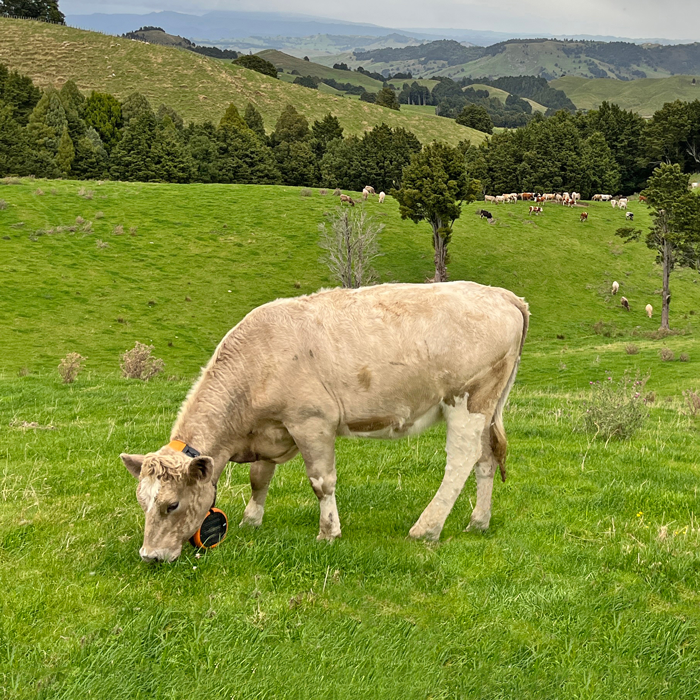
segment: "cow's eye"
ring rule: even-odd
[[[179,502],[174,502],[176,503],[171,503],[167,508],[167,513],[169,514],[176,510],[179,506]]]

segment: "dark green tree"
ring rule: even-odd
[[[582,143],[583,164],[581,181],[579,187],[581,193],[587,200],[596,193],[615,193],[620,192],[621,186],[620,168],[604,136],[599,132],[595,131]]]
[[[316,157],[320,160],[326,152],[327,147],[330,142],[336,139],[342,139],[343,135],[343,130],[338,119],[329,113],[321,120],[317,120],[312,124],[311,131],[313,139],[313,146]]]
[[[27,134],[30,146],[37,151],[45,151],[51,158],[55,158],[61,137],[68,124],[67,117],[58,92],[53,89],[49,89],[43,95],[30,115],[27,127]]]
[[[87,125],[93,127],[99,135],[106,150],[109,154],[119,141],[121,136],[120,131],[123,123],[121,105],[117,99],[110,94],[93,92],[85,101],[83,117]]]
[[[387,86],[385,86],[376,93],[375,103],[380,106],[395,110],[400,110],[400,104],[394,90]]]
[[[309,126],[306,117],[299,113],[293,105],[287,104],[282,111],[276,123],[275,128],[271,136],[271,144],[275,145],[285,141],[289,142],[307,140],[310,136]]]
[[[217,169],[217,161],[219,157],[219,146],[215,127],[209,122],[201,124],[190,123],[185,130],[185,136],[190,155],[193,162],[193,181],[208,183],[220,181]]]
[[[273,149],[274,154],[283,184],[297,186],[311,186],[317,184],[319,177],[318,162],[311,143],[307,140],[298,140],[296,141],[283,141],[275,145]]]
[[[194,167],[189,150],[185,146],[180,132],[167,114],[157,125],[151,147],[151,160],[153,167],[153,179],[164,182],[181,183],[190,182],[193,174]]]
[[[248,129],[248,125],[240,115],[236,106],[232,102],[228,107],[224,115],[220,121],[219,126],[221,128],[229,128],[241,131]]]
[[[0,100],[13,109],[13,118],[22,126],[26,125],[30,115],[42,96],[41,90],[35,86],[30,78],[22,75],[15,71],[10,72],[4,65],[0,64]]]
[[[75,143],[75,156],[71,168],[71,175],[79,179],[100,179],[106,176],[108,168],[108,157],[100,138],[96,131],[90,126],[86,131],[85,135]]]
[[[75,150],[74,145],[69,133],[68,126],[65,126],[60,139],[55,160],[57,165],[65,176],[71,172],[71,166],[75,157]]]
[[[241,130],[226,126],[222,126],[216,132],[218,150],[215,168],[217,182],[229,183],[277,184],[281,183],[281,176],[270,148],[248,128]]]
[[[128,126],[130,122],[144,114],[155,115],[149,101],[144,95],[138,92],[131,92],[121,105],[122,122],[124,126]]]
[[[680,164],[663,164],[654,170],[643,192],[651,209],[652,225],[644,240],[647,246],[656,252],[658,261],[662,266],[662,276],[663,280],[661,329],[669,330],[669,311],[671,298],[670,287],[670,275],[675,267],[690,266],[698,269],[700,265],[700,198],[690,191],[688,176],[683,173]],[[628,227],[618,229],[617,234],[627,241],[640,239],[643,231]]]
[[[157,179],[157,177],[151,152],[151,146],[156,136],[157,123],[154,114],[145,112],[138,117],[132,119],[123,131],[122,137],[115,145],[110,155],[111,164],[110,169],[110,177],[115,180],[148,182]]]
[[[232,63],[277,79],[278,71],[272,63],[256,55],[243,55],[233,61]]]
[[[473,201],[482,189],[479,183],[468,179],[462,152],[457,148],[436,142],[424,147],[420,153],[414,155],[409,165],[404,169],[401,188],[391,193],[399,201],[401,217],[418,223],[426,220],[431,225],[435,268],[434,283],[447,281],[448,248],[451,238],[454,223],[461,213],[461,206],[464,201]]]
[[[461,125],[469,127],[489,134],[493,134],[493,123],[486,108],[480,105],[474,104],[467,104],[456,117],[456,122]]]
[[[5,14],[13,16],[35,19],[62,24],[65,24],[65,17],[59,9],[57,0],[0,0],[0,15]]]
[[[164,104],[161,104],[156,114],[156,117],[159,122],[163,122],[167,117],[175,128],[180,131],[184,128],[184,122],[182,117],[178,114],[176,110],[169,106]]]
[[[14,120],[12,108],[0,101],[0,177],[24,174],[22,164],[27,147],[24,138],[24,134],[19,124]]]
[[[245,122],[252,131],[260,137],[264,139],[266,135],[263,117],[252,103],[248,102],[244,115]]]

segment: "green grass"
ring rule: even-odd
[[[501,103],[505,104],[506,99],[510,95],[507,91],[484,84],[473,84],[470,86],[475,90],[485,90],[489,92],[489,96],[498,98]],[[529,103],[534,111],[539,111],[543,113],[547,112],[547,108],[533,100],[525,98],[521,98]]]
[[[0,62],[29,76],[41,87],[60,86],[72,78],[82,91],[107,91],[122,99],[134,91],[142,92],[156,108],[162,103],[172,106],[188,121],[220,120],[227,106],[233,102],[242,112],[251,101],[262,114],[269,132],[287,103],[291,103],[310,120],[321,119],[329,112],[337,116],[347,133],[359,134],[383,122],[390,126],[408,128],[423,142],[441,140],[455,145],[461,140],[484,141],[486,135],[447,119],[400,112],[287,83],[235,65],[186,51],[50,24],[0,18]]]
[[[475,216],[476,205],[465,207],[451,243],[450,276],[510,287],[531,302],[532,330],[505,420],[510,442],[509,481],[495,486],[492,527],[486,535],[463,533],[475,495],[471,480],[435,546],[412,542],[405,535],[436,490],[444,463],[444,428],[401,442],[338,441],[339,503],[344,538],[330,546],[316,542],[318,508],[299,459],[280,468],[272,483],[264,525],[256,533],[236,529],[248,491],[245,467],[231,465],[220,482],[218,502],[228,514],[233,528],[224,545],[197,560],[189,547],[175,565],[146,567],[138,558],[143,517],[134,497],[135,483],[118,461],[118,452],[152,450],[163,444],[192,380],[223,334],[251,308],[272,298],[309,292],[330,283],[319,259],[317,225],[338,200],[330,196],[300,197],[297,188],[26,181],[0,188],[8,209],[0,210],[0,326],[4,329],[0,357],[0,595],[3,609],[0,650],[0,697],[7,698],[375,698],[687,698],[697,696],[700,670],[697,494],[699,437],[697,421],[683,414],[680,392],[698,386],[697,275],[674,272],[672,324],[689,332],[660,342],[638,334],[658,327],[642,311],[661,283],[652,253],[640,244],[623,245],[612,235],[624,215],[603,205],[588,204],[590,221],[579,225],[577,211],[548,205],[543,216],[530,221],[525,204],[497,207],[493,226]],[[628,443],[594,441],[572,430],[572,416],[590,382],[626,370],[652,371],[648,388],[658,394],[645,429]],[[429,227],[401,221],[390,197],[382,208],[372,199],[366,205],[385,225],[379,269],[382,279],[421,282],[432,273]],[[136,341],[153,342],[169,375],[144,384],[118,378],[118,355]],[[68,350],[88,356],[87,368],[74,385],[61,385],[55,366]],[[36,235],[36,230],[72,224],[79,215],[93,222],[94,233]],[[634,311],[626,314],[607,293],[612,279],[618,280]],[[660,362],[657,351],[664,345],[690,354],[690,363]],[[621,335],[609,338],[593,334],[593,322],[614,323]],[[139,227],[135,236],[112,234],[118,224]],[[644,206],[632,203],[639,226],[649,223]],[[77,196],[80,186],[95,191],[92,201]],[[22,429],[24,420],[54,429]],[[625,354],[629,342],[639,345],[639,355]]]
[[[650,117],[667,102],[678,100],[691,101],[700,98],[700,86],[692,84],[693,76],[678,75],[673,77],[640,79],[626,82],[610,79],[595,79],[589,80],[569,75],[551,82],[552,87],[563,91],[579,109],[595,109],[604,101],[614,102],[622,108],[637,112],[643,116]],[[700,81],[700,76],[695,81]]]

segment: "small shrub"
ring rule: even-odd
[[[96,239],[96,245],[98,249],[104,249],[109,247],[109,243],[105,242],[100,239]]]
[[[38,188],[35,192],[35,195],[39,196],[43,196],[44,194],[43,190],[40,189],[42,188]]]
[[[84,187],[81,187],[78,192],[78,196],[79,196],[87,200],[92,200],[94,196],[94,192],[90,190],[88,190]]]
[[[156,301],[154,300],[149,300],[148,302],[148,306],[150,307],[154,307],[156,305]]]
[[[635,355],[639,353],[639,348],[637,345],[631,344],[627,344],[625,348],[626,353],[629,355]]]
[[[681,353],[678,358],[680,362],[689,362],[690,359],[688,354],[686,353]]]
[[[164,360],[153,357],[152,353],[154,349],[153,345],[148,346],[137,341],[134,348],[124,353],[120,365],[123,377],[130,379],[138,379],[143,381],[147,381],[164,370]]]
[[[185,299],[186,302],[190,302],[192,301],[190,297],[188,296],[186,296]]]
[[[20,178],[14,177],[6,177],[1,180],[0,181],[3,185],[20,185],[22,184],[22,180]]]
[[[340,196],[341,194],[341,190],[338,188],[336,188],[333,193],[333,196]]]
[[[8,207],[7,201],[0,199],[0,210],[6,210]]]
[[[74,382],[82,369],[82,365],[86,358],[75,352],[71,352],[65,357],[61,361],[58,367],[58,371],[64,383],[68,384]]]
[[[328,195],[328,190],[326,189],[320,189],[319,192],[320,195],[324,196]]]
[[[617,336],[622,335],[622,333],[613,322],[606,322],[601,320],[597,322],[593,325],[593,330],[596,335],[600,335],[608,338]]]
[[[81,216],[77,216],[79,217],[76,217],[76,223],[77,225],[81,225],[85,223],[85,219]]]
[[[660,348],[659,353],[660,359],[664,362],[669,362],[674,360],[675,358],[673,351],[668,348]]]
[[[81,230],[85,233],[92,233],[93,231],[93,225],[91,221],[87,221],[81,226]]]
[[[26,367],[22,367],[18,370],[17,374],[19,378],[23,377],[28,376],[30,370]]]
[[[580,421],[584,431],[606,440],[613,438],[620,439],[628,439],[642,427],[648,416],[648,408],[642,393],[650,375],[641,378],[638,372],[633,378],[629,373],[625,373],[620,381],[614,382],[610,375],[604,381],[590,382],[590,397],[584,402],[582,415]]]
[[[138,231],[138,227],[137,226],[134,226],[130,227],[130,235],[132,236],[136,236]]]
[[[302,188],[300,192],[300,196],[303,197],[308,197],[312,196],[312,190],[309,188]]]
[[[556,336],[558,340],[563,340],[565,339],[565,335],[561,334],[557,334],[557,336]]]
[[[696,416],[700,410],[700,393],[692,390],[687,390],[682,392],[688,411],[689,415]]]
[[[294,284],[294,288],[296,289],[300,289],[301,287],[301,283],[299,281],[295,281]]]
[[[114,227],[113,232],[114,235],[123,235],[124,233],[124,226],[122,225],[118,225]]]
[[[101,211],[97,211],[95,215],[95,219],[101,220],[100,219],[104,218],[105,214]]]
[[[649,391],[644,398],[644,400],[647,405],[651,405],[655,403],[656,399],[656,393],[653,391]]]

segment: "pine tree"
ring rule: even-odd
[[[325,153],[328,145],[333,139],[341,139],[343,136],[343,129],[340,124],[338,118],[329,113],[321,120],[317,120],[312,124],[311,131],[314,143],[313,146],[316,157],[320,160]]]
[[[250,129],[260,137],[264,139],[266,135],[263,117],[253,104],[249,102],[246,107],[244,118],[247,125]]]
[[[26,125],[30,115],[42,96],[41,90],[35,86],[30,78],[22,75],[15,71],[10,72],[6,67],[0,64],[0,99],[13,109],[13,118],[22,126]]]
[[[217,129],[216,135],[218,146],[218,151],[215,169],[217,182],[229,183],[276,184],[281,183],[281,177],[270,148],[265,144],[249,129],[243,131],[228,127]]]
[[[61,136],[68,125],[65,111],[57,91],[49,88],[44,94],[37,104],[29,118],[27,129],[27,134],[31,147],[39,151],[46,151],[52,158],[56,156]]]
[[[163,120],[155,130],[155,136],[151,148],[151,157],[153,165],[153,175],[155,180],[176,183],[186,183],[191,181],[193,169],[193,163],[189,153],[182,140],[180,133],[168,115]]]
[[[13,117],[13,109],[0,101],[0,177],[11,175],[27,174],[22,171],[22,162],[26,149],[26,144],[23,137],[24,135],[20,126]]]
[[[297,186],[311,186],[317,184],[319,177],[318,163],[311,145],[308,141],[283,141],[274,147],[274,154],[282,179],[283,184]]]
[[[394,110],[400,110],[400,104],[396,95],[393,89],[389,87],[384,87],[376,93],[375,104]]]
[[[184,135],[193,164],[193,181],[208,183],[219,181],[216,163],[218,156],[218,146],[216,130],[210,122],[202,124],[190,124],[185,130]]]
[[[85,102],[84,118],[87,125],[93,127],[99,135],[106,149],[109,153],[120,140],[120,131],[123,122],[121,106],[118,100],[110,94],[93,92]]]
[[[110,154],[111,161],[110,172],[111,177],[116,180],[148,182],[156,179],[155,169],[151,152],[151,146],[154,140],[156,132],[156,122],[154,114],[144,113],[140,116],[131,120],[128,126],[124,129],[122,137]]]
[[[108,166],[108,160],[106,152],[99,136],[93,128],[89,127],[86,132],[86,134],[75,143],[75,158],[72,164],[71,171],[71,175],[79,179],[100,179],[106,176]]]
[[[241,116],[236,107],[232,102],[227,109],[219,124],[219,128],[229,128],[241,131],[249,128],[247,124]]]
[[[181,131],[184,127],[184,122],[182,118],[175,109],[165,104],[161,104],[156,114],[156,117],[159,122],[164,122],[167,117],[177,130]]]
[[[310,133],[307,119],[301,114],[296,109],[293,105],[287,104],[282,111],[276,123],[274,131],[271,136],[271,143],[275,145],[285,141],[289,142],[306,140],[310,137]]]
[[[69,133],[67,125],[63,130],[59,143],[56,156],[56,163],[61,170],[67,176],[71,170],[71,166],[75,157],[75,150],[74,145]]]
[[[121,109],[123,126],[128,126],[132,120],[139,117],[143,114],[147,114],[155,116],[148,99],[142,94],[138,92],[134,92],[129,94],[122,104]]]

